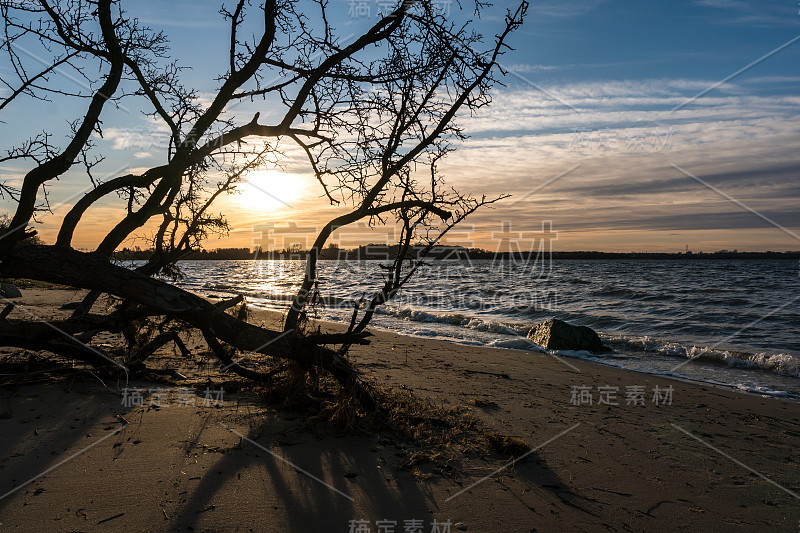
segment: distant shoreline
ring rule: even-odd
[[[498,253],[489,251],[451,247],[443,247],[434,253],[427,255],[426,260],[485,260],[540,261],[546,258],[557,260],[730,260],[800,260],[800,251],[780,252],[758,252],[720,251],[709,253],[624,252],[599,252],[595,251],[551,252]],[[233,248],[208,251],[202,250],[191,254],[180,260],[306,260],[308,251],[293,251],[255,252],[245,248]],[[367,246],[355,250],[325,249],[320,254],[319,260],[388,260],[394,257],[393,249],[382,246]],[[123,250],[115,254],[117,260],[148,260],[153,252]],[[415,258],[412,253],[409,258]]]

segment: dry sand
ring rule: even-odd
[[[575,359],[558,360],[546,354],[468,346],[377,332],[371,346],[353,348],[353,358],[367,376],[384,385],[402,386],[450,405],[471,406],[488,428],[526,440],[534,449],[526,458],[486,478],[504,465],[502,461],[464,459],[459,476],[420,479],[400,466],[397,448],[377,435],[342,436],[330,429],[297,429],[304,422],[297,414],[277,410],[251,394],[224,393],[221,406],[214,406],[219,381],[207,384],[212,396],[206,402],[203,370],[185,382],[199,391],[194,396],[160,383],[104,383],[81,373],[55,383],[21,384],[0,388],[0,531],[242,531],[419,532],[446,531],[505,532],[552,531],[798,531],[800,527],[800,403],[624,371]],[[23,307],[43,319],[58,316],[57,305],[80,299],[81,292],[23,289]],[[123,388],[159,389],[163,397],[136,407],[122,405]],[[573,405],[573,387],[589,386],[593,405]],[[627,404],[626,387],[644,387],[644,405]],[[617,387],[615,405],[599,404],[600,387]],[[653,388],[672,388],[671,403],[655,405]],[[169,368],[181,362],[165,350],[160,361]],[[262,312],[255,321],[274,322],[275,316]],[[0,362],[14,351],[0,351]],[[17,310],[10,317],[22,318],[24,311]]]

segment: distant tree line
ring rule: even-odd
[[[565,251],[548,252],[544,251],[518,252],[498,252],[483,249],[441,245],[427,252],[427,259],[436,260],[467,260],[496,259],[529,261],[540,260],[549,257],[555,260],[618,260],[635,259],[658,260],[709,260],[732,259],[791,259],[800,260],[800,251],[786,251],[746,252],[735,250],[721,250],[710,253],[699,252],[689,253],[633,252]],[[264,251],[260,249],[240,248],[219,248],[211,250],[200,249],[187,255],[184,259],[189,260],[305,260],[310,252],[296,246],[288,249]],[[397,254],[397,245],[369,244],[350,249],[344,249],[332,244],[320,251],[319,260],[388,260]],[[152,256],[154,250],[144,250],[137,247],[133,249],[125,248],[115,253],[116,259],[145,260]],[[408,259],[419,259],[425,246],[411,247],[407,255]]]

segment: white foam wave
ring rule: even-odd
[[[630,338],[619,336],[612,336],[602,335],[605,341],[618,349],[633,351],[642,351],[664,355],[724,364],[733,367],[769,371],[779,375],[791,377],[800,377],[800,358],[790,354],[783,353],[769,354],[764,352],[752,353],[720,349],[704,346],[685,346],[675,342],[658,341],[649,337]]]
[[[493,347],[525,350],[546,353],[546,350],[526,338],[518,337],[520,338],[508,339],[500,339],[494,340],[488,343],[488,346]]]
[[[474,317],[459,313],[443,312],[439,313],[406,307],[380,307],[377,312],[405,320],[414,322],[437,323],[453,325],[476,331],[526,337],[531,325],[507,323]]]

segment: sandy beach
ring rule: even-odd
[[[796,402],[626,371],[580,360],[524,351],[475,347],[374,331],[371,345],[354,347],[351,358],[368,379],[383,386],[404,388],[442,404],[471,410],[488,429],[526,441],[532,449],[513,465],[500,458],[463,457],[453,475],[420,475],[402,465],[411,451],[375,433],[345,436],[325,424],[309,425],[301,414],[277,408],[251,393],[225,390],[225,381],[196,369],[165,347],[151,365],[177,369],[189,379],[171,384],[136,381],[105,383],[82,371],[49,381],[6,384],[0,391],[0,531],[422,531],[526,532],[539,531],[797,531],[799,520],[800,405]],[[80,291],[23,289],[22,308],[14,311],[46,319],[66,314],[57,307],[80,298]],[[276,322],[276,314],[256,312],[251,322]],[[18,351],[2,349],[0,363],[21,359]],[[198,338],[188,344],[194,354],[204,350]],[[140,402],[130,402],[133,390],[145,391]]]

